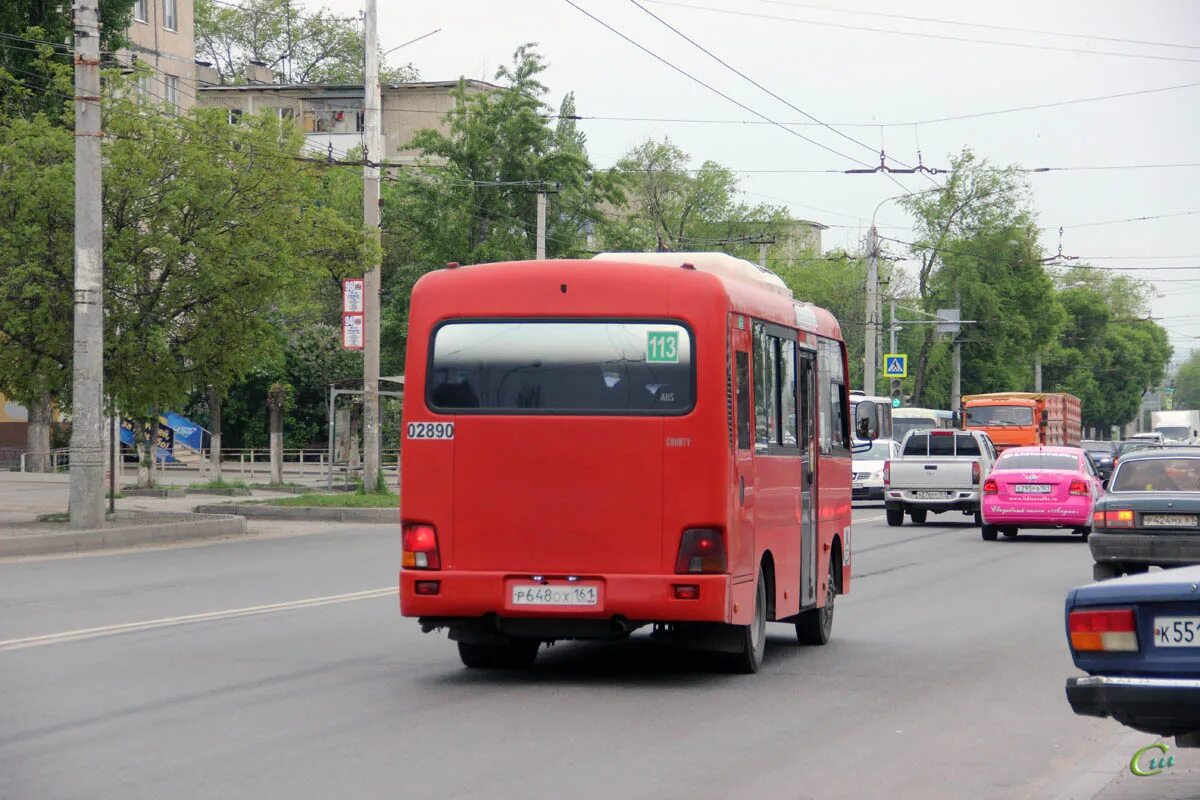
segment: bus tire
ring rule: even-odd
[[[910,517],[913,524],[922,525],[926,523],[928,516],[928,511],[925,509],[916,509],[910,512]]]
[[[457,642],[461,662],[468,668],[474,669],[483,668],[500,668],[505,669],[526,668],[532,666],[536,659],[540,643],[538,639],[513,639],[504,645],[464,642]]]
[[[835,558],[831,554],[826,597],[824,607],[802,612],[795,624],[797,639],[800,644],[820,646],[827,644],[831,637],[837,587]]]
[[[741,626],[742,650],[733,656],[732,666],[736,672],[744,674],[755,674],[761,669],[766,641],[767,596],[765,576],[760,566],[757,578],[755,601],[755,611],[753,620],[749,625]]]
[[[981,526],[981,535],[983,540],[988,541],[996,541],[998,534],[998,527],[986,524]]]
[[[904,512],[903,508],[886,508],[886,520],[889,527],[898,527],[903,525],[904,519]]]

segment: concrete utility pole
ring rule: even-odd
[[[547,196],[545,190],[538,190],[536,197],[536,259],[543,260],[546,258],[546,224]]]
[[[379,381],[380,359],[380,306],[381,270],[379,261],[375,261],[364,276],[364,337],[363,426],[364,448],[363,483],[368,492],[374,490],[379,482],[381,466]],[[377,245],[381,243],[380,226],[380,169],[370,162],[383,163],[384,150],[380,128],[381,112],[377,34],[377,0],[366,0],[364,48],[365,52],[364,75],[364,137],[367,163],[364,167],[364,226],[373,236]]]
[[[899,328],[896,318],[896,303],[894,298],[890,300],[890,313],[889,336],[890,353],[897,353],[897,335]]]
[[[879,289],[878,262],[878,241],[876,228],[873,223],[869,230],[867,243],[868,257],[866,304],[866,315],[864,367],[864,391],[867,396],[876,395],[876,374],[878,370],[878,356],[876,349],[878,322],[877,314]]]
[[[961,329],[954,332],[952,359],[951,410],[959,410],[961,402]],[[958,285],[958,276],[955,274],[955,308],[961,309],[961,291]]]
[[[1035,353],[1034,372],[1034,388],[1036,392],[1043,392],[1042,367],[1042,355],[1040,350]]]
[[[98,0],[78,0],[75,9],[75,167],[74,314],[72,425],[70,460],[69,519],[71,529],[99,528],[104,523],[103,382],[103,274],[101,186],[101,140]]]

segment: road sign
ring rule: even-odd
[[[360,314],[364,312],[364,279],[343,279],[343,313],[358,313]]]
[[[890,378],[907,378],[907,354],[885,354],[884,359],[884,376]]]

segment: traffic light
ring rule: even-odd
[[[896,408],[902,407],[903,399],[902,388],[900,379],[892,379],[890,385],[891,407]]]

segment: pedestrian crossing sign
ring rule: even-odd
[[[885,354],[884,359],[884,376],[890,378],[907,378],[907,354]]]

